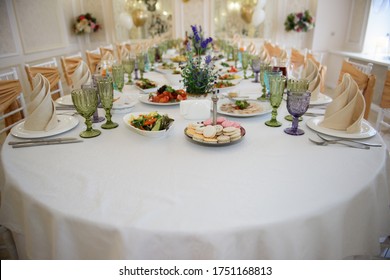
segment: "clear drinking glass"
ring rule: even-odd
[[[99,80],[98,81],[98,88],[102,106],[105,110],[106,114],[106,119],[107,119],[106,123],[101,126],[104,129],[110,129],[118,127],[118,124],[112,121],[111,118],[112,118],[111,111],[113,104],[113,81],[111,77],[107,77]]]
[[[150,70],[153,71],[154,69],[155,64],[156,48],[154,47],[150,47],[148,50],[148,57],[150,62],[151,68]]]
[[[119,64],[112,66],[112,73],[114,82],[119,91],[122,92],[124,85],[124,73],[123,66]]]
[[[273,109],[272,110],[271,120],[265,122],[266,125],[272,127],[279,127],[283,124],[281,122],[277,121],[276,116],[277,118],[277,111],[282,101],[286,82],[286,77],[284,76],[278,76],[274,75],[269,77],[270,89],[270,103]]]
[[[98,98],[97,93],[95,89],[90,87],[91,88],[78,89],[72,90],[71,93],[72,101],[76,110],[79,114],[85,118],[86,130],[80,133],[80,137],[85,138],[90,138],[95,137],[101,134],[101,130],[93,129],[92,124],[91,117],[97,109],[98,102]]]
[[[303,130],[298,128],[299,118],[300,117],[306,112],[309,106],[310,102],[311,93],[307,91],[305,92],[296,92],[288,91],[287,94],[287,109],[289,113],[293,116],[292,125],[292,127],[288,128],[285,129],[284,132],[291,135],[303,135],[304,131]]]
[[[122,60],[122,63],[124,71],[127,75],[128,79],[127,85],[131,85],[132,83],[131,75],[135,68],[135,58],[129,55],[129,56]]]

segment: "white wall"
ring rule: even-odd
[[[4,72],[11,67],[16,67],[27,101],[29,100],[29,95],[31,91],[24,68],[25,64],[33,65],[50,59],[56,57],[62,73],[59,57],[73,54],[80,51],[84,54],[84,50],[95,48],[108,42],[113,41],[112,22],[112,0],[0,0],[0,72]],[[73,33],[72,26],[77,16],[90,11],[103,25],[103,30],[90,35],[76,35]],[[66,84],[63,78],[63,85]]]

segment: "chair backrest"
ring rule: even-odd
[[[102,55],[101,57],[100,50],[98,49],[94,49],[96,50],[88,51],[87,49],[86,53],[85,51],[87,64],[92,74],[95,73],[97,65],[100,63],[101,59]]]
[[[383,91],[382,94],[380,106],[382,108],[390,108],[390,66],[388,66],[388,69],[386,78]]]
[[[17,73],[16,68],[12,68],[8,71],[0,74],[0,106],[2,110],[0,118],[2,122],[4,119],[4,128],[0,129],[0,134],[11,129],[15,125],[21,121],[27,116],[27,112],[25,99],[23,94]]]
[[[370,112],[372,100],[373,97],[376,78],[375,76],[370,74],[371,72],[372,66],[371,64],[371,69],[365,68],[366,71],[370,70],[368,74],[364,72],[360,69],[356,67],[357,63],[353,63],[346,60],[344,60],[340,71],[339,78],[339,83],[341,82],[342,78],[345,73],[349,73],[358,85],[360,90],[362,90],[363,95],[365,100],[366,106],[364,118],[367,119]],[[363,65],[366,66],[368,65]]]
[[[103,58],[107,52],[111,53],[112,56],[114,56],[114,49],[112,44],[105,46],[103,46],[99,47],[100,53]]]
[[[118,55],[118,59],[121,63],[123,56],[128,55],[131,51],[131,44],[127,43],[117,43],[116,46],[117,53]]]
[[[81,52],[78,52],[78,53],[68,56],[61,56],[61,59],[60,57],[63,72],[67,85],[70,86],[72,85],[72,81],[71,77],[74,72],[82,60],[82,57]]]
[[[364,73],[368,75],[371,74],[373,66],[373,63],[362,64],[360,63],[349,61],[349,59],[346,59],[346,61],[356,68],[357,69],[358,69]]]
[[[25,68],[30,85],[31,89],[33,89],[33,84],[32,80],[34,76],[38,73],[40,73],[49,80],[50,84],[52,97],[54,100],[60,97],[64,96],[64,93],[61,81],[61,77],[60,72],[58,68],[57,60],[53,57],[53,58],[46,62],[41,63],[30,66],[29,64],[25,64]]]

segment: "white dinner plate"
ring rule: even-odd
[[[69,106],[73,106],[73,104],[72,99],[70,94],[63,96],[55,100],[57,101],[55,101],[58,105]]]
[[[269,103],[266,102],[248,101],[250,103],[258,103],[263,109],[262,111],[254,113],[248,114],[242,114],[226,112],[221,110],[220,108],[222,104],[229,103],[234,103],[228,100],[226,100],[218,103],[218,106],[217,113],[228,116],[244,118],[249,117],[259,116],[267,114],[271,112],[272,112],[272,108]]]
[[[310,119],[306,121],[306,125],[313,130],[317,132],[336,137],[350,139],[359,139],[368,138],[373,136],[376,134],[376,130],[371,126],[369,122],[364,119],[363,118],[362,123],[360,131],[356,133],[348,133],[345,131],[336,130],[320,126],[320,124],[323,120],[324,116],[320,116],[318,117],[310,118]]]
[[[122,113],[129,112],[131,108],[133,108],[138,102],[139,101],[135,98],[131,96],[120,94],[116,95],[114,95],[115,100],[116,99],[113,103],[113,107],[111,108],[115,111],[113,112]]]
[[[16,137],[21,138],[39,138],[53,136],[70,130],[77,126],[79,122],[79,119],[73,116],[63,115],[57,115],[58,121],[58,125],[54,128],[48,131],[33,131],[25,129],[24,126],[25,121],[22,122],[18,124],[11,129],[11,134]]]
[[[151,105],[162,106],[167,106],[178,105],[181,103],[179,102],[175,102],[161,103],[153,102],[149,100],[149,95],[143,95],[139,97],[140,102]]]
[[[213,89],[218,90],[219,90],[220,93],[224,92],[228,92],[232,91],[236,88],[237,84],[234,84],[234,86],[227,87],[221,88],[216,88],[216,87]]]
[[[143,89],[139,87],[136,85],[135,86],[136,88],[143,93],[146,94],[150,93],[155,92],[158,90],[159,86],[152,88],[147,89]]]
[[[310,105],[323,105],[328,104],[332,102],[332,98],[324,94],[320,93],[319,94],[317,100],[310,100]]]

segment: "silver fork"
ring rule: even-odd
[[[348,139],[331,139],[324,136],[318,133],[317,132],[317,136],[325,141],[326,141],[333,144],[344,142],[356,143],[367,146],[374,147],[380,147],[383,145],[379,143],[371,143],[354,140]]]
[[[362,149],[370,149],[370,147],[359,143],[350,142],[352,143],[342,142],[337,142],[333,143],[325,140],[315,140],[311,138],[309,138],[309,140],[317,145],[326,146],[329,144],[341,144],[350,147]]]

